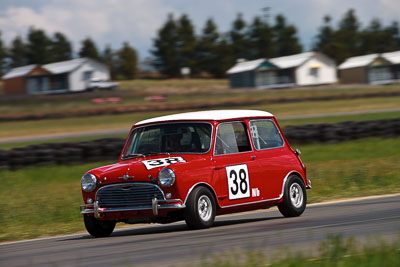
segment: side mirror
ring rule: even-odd
[[[300,156],[301,155],[301,151],[297,148],[296,147],[295,151],[294,151],[296,155]]]

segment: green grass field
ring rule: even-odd
[[[79,213],[79,206],[82,202],[80,188],[80,176],[89,169],[108,163],[107,162],[67,166],[51,166],[35,167],[14,171],[0,171],[0,204],[3,210],[0,214],[0,241],[18,240],[23,239],[84,231],[81,215]],[[400,169],[400,150],[400,138],[382,139],[371,138],[350,142],[346,142],[335,144],[324,144],[304,145],[299,147],[302,151],[302,158],[307,166],[308,177],[312,180],[313,189],[308,191],[309,203],[333,199],[380,194],[395,193],[400,191],[400,181],[399,177]]]

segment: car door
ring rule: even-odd
[[[256,176],[259,165],[255,161],[255,156],[252,150],[246,124],[242,121],[220,123],[218,126],[215,139],[215,144],[213,162],[214,160],[215,178],[218,183],[219,192],[218,197],[219,203],[223,206],[233,206],[256,201],[260,199],[259,193],[252,189],[258,188],[259,180]]]
[[[285,145],[284,141],[273,119],[258,119],[249,121],[249,126],[253,144],[255,151],[256,160],[254,161],[260,166],[257,169],[258,173],[254,175],[260,178],[262,184],[259,189],[262,200],[272,200],[280,197],[285,176],[292,170],[290,166],[294,166],[293,157],[288,156],[288,149]]]

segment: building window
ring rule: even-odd
[[[83,72],[83,77],[82,77],[84,81],[89,81],[91,78],[93,71],[89,70],[91,71],[87,71]]]
[[[315,67],[311,67],[313,68],[310,68],[310,74],[311,76],[318,77],[319,72],[319,68]]]

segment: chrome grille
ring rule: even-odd
[[[152,199],[157,198],[157,200],[164,200],[164,196],[161,190],[157,185],[145,183],[129,183],[125,184],[121,184],[105,186],[97,191],[96,195],[96,199],[100,207],[140,206],[152,206]]]

